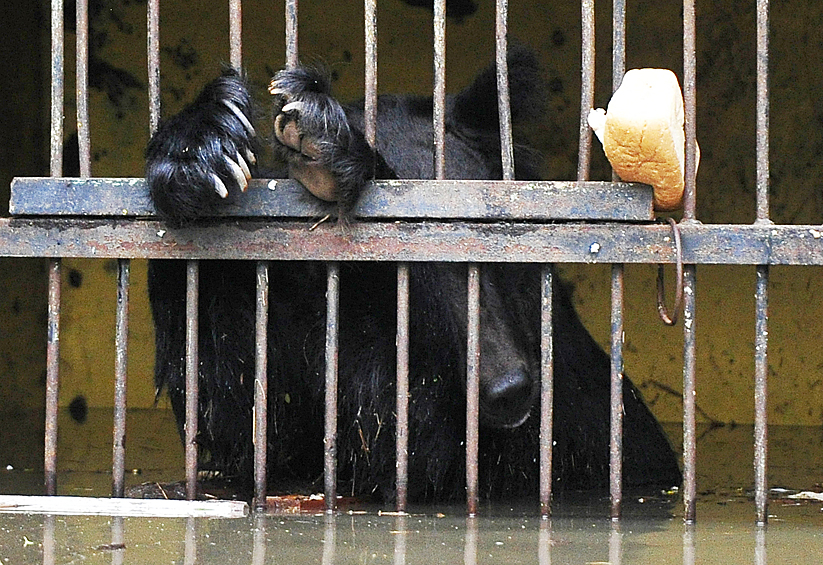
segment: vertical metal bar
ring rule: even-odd
[[[57,418],[59,382],[59,338],[61,302],[61,260],[52,258],[49,262],[48,297],[48,326],[47,359],[46,398],[45,434],[44,473],[45,490],[47,495],[56,495]]]
[[[685,509],[684,518],[687,523],[694,523],[696,508],[696,434],[695,429],[696,389],[696,362],[695,347],[696,343],[695,324],[696,304],[695,295],[696,265],[685,265],[684,270],[683,290],[684,294],[684,364],[683,373],[684,417],[683,428],[684,472],[683,497]],[[686,156],[685,154],[684,181],[685,185],[683,222],[695,222],[696,202],[696,63],[695,49],[696,45],[695,0],[683,0],[683,72]]]
[[[255,505],[258,509],[266,506],[267,468],[267,398],[268,386],[267,371],[269,290],[269,263],[265,261],[258,261],[256,265],[256,314],[255,337],[255,388],[253,422],[254,451],[255,455]]]
[[[50,166],[51,176],[61,176],[62,171],[63,132],[64,76],[64,9],[62,0],[52,0],[51,5],[51,120],[50,143]]]
[[[683,279],[684,305],[684,354],[683,379],[683,484],[684,520],[689,524],[694,522],[696,510],[696,379],[696,359],[695,350],[696,334],[695,319],[696,303],[695,296],[696,274],[695,265],[685,265]]]
[[[684,0],[683,9],[683,24],[684,36],[683,40],[684,58],[683,66],[685,130],[685,148],[684,185],[684,208],[683,221],[690,221],[695,219],[696,207],[696,185],[695,181],[696,165],[696,62],[695,49],[696,45],[695,6],[695,0]]]
[[[613,521],[621,517],[622,493],[622,470],[623,400],[622,390],[623,382],[623,299],[624,289],[623,280],[624,268],[622,264],[613,264],[611,271],[611,365],[610,424],[610,481],[611,517]]]
[[[264,513],[257,513],[254,518],[254,531],[253,538],[252,561],[252,565],[264,565],[266,562],[266,548],[267,544],[266,535],[266,523],[268,519]]]
[[[233,68],[238,71],[242,71],[242,9],[241,0],[229,0],[229,31],[230,53],[230,63]]]
[[[406,563],[408,528],[408,516],[404,514],[395,517],[394,529],[395,535],[393,536],[394,544],[393,565],[405,565]]]
[[[376,141],[377,99],[377,17],[376,0],[365,0],[364,8],[365,32],[365,94],[364,113],[365,137],[371,147],[375,147]]]
[[[326,296],[327,302],[326,325],[325,360],[325,425],[324,448],[325,504],[326,512],[331,513],[336,508],[337,450],[337,404],[338,372],[338,333],[339,311],[339,264],[335,262],[328,262],[327,267],[327,291]]]
[[[192,517],[188,517],[186,520],[186,529],[184,545],[184,556],[183,565],[196,565],[197,561],[196,525],[196,519]]]
[[[478,519],[474,516],[468,516],[466,519],[466,529],[464,547],[464,565],[477,565],[478,561],[477,557],[478,549],[479,526]]]
[[[59,381],[59,335],[61,264],[60,259],[49,259],[47,362],[45,431],[44,444],[44,486],[47,495],[56,495],[57,417]],[[64,30],[63,26],[64,14],[62,0],[52,0],[51,5],[51,119],[50,142],[50,176],[58,177],[62,175],[62,153],[64,86]]]
[[[121,516],[111,516],[111,527],[112,535],[111,539],[112,553],[112,565],[122,565],[125,561],[125,551],[121,550],[125,548],[125,518]]]
[[[540,486],[539,490],[541,514],[545,519],[551,515],[553,430],[553,272],[551,264],[542,265],[541,280],[541,395],[540,426]]]
[[[759,524],[765,524],[768,518],[767,449],[767,395],[768,361],[767,355],[768,339],[768,289],[769,269],[767,265],[758,265],[756,269],[756,317],[755,340],[755,417],[754,460],[756,519]],[[757,169],[756,173],[757,185],[757,218],[755,223],[767,224],[771,222],[769,218],[769,97],[768,74],[769,52],[769,0],[757,0],[757,128],[756,139]]]
[[[56,547],[55,538],[55,525],[56,517],[53,515],[45,515],[43,521],[43,534],[42,549],[43,557],[42,561],[43,565],[55,565],[55,551]]]
[[[90,176],[90,140],[88,94],[88,0],[77,0],[76,5],[76,98],[77,110],[76,114],[78,139],[80,176],[86,178]]]
[[[286,0],[285,13],[286,58],[286,66],[292,68],[298,65],[298,0]]]
[[[768,518],[767,451],[767,390],[768,368],[767,350],[768,344],[768,295],[767,291],[769,276],[769,266],[760,264],[756,269],[756,294],[755,361],[755,382],[754,391],[755,413],[754,442],[754,464],[756,519],[759,524],[765,524]]]
[[[684,526],[683,541],[683,565],[695,565],[696,559],[695,542],[694,538],[695,532],[695,528],[693,524],[687,524]]]
[[[479,385],[480,363],[480,267],[477,263],[468,265],[467,330],[467,406],[466,429],[466,469],[467,491],[467,511],[470,516],[476,516],[478,508],[478,460],[479,438]]]
[[[323,549],[321,561],[321,565],[336,565],[336,517],[328,514],[324,518],[325,526],[324,530]]]
[[[609,558],[608,563],[616,565],[620,565],[622,562],[623,548],[623,535],[620,526],[618,522],[612,522],[609,537]]]
[[[507,44],[507,32],[508,0],[497,0],[496,5],[496,66],[499,122],[501,146],[501,161],[504,180],[511,180],[515,178],[511,115],[509,82],[507,60],[508,49]]]
[[[118,266],[117,307],[116,312],[114,406],[113,428],[112,481],[112,497],[123,497],[125,493],[124,482],[125,470],[126,417],[127,395],[127,368],[130,271],[130,261],[126,259],[118,259]]]
[[[445,39],[446,27],[446,13],[445,0],[434,0],[434,88],[433,111],[434,143],[434,168],[436,180],[445,179],[445,102],[446,80],[445,74],[446,62],[446,43]]]
[[[552,530],[551,520],[547,519],[542,519],[539,524],[538,539],[538,565],[551,565],[551,547],[553,542],[551,534]]]
[[[406,262],[397,265],[397,332],[396,345],[397,351],[396,420],[396,508],[398,512],[405,512],[407,504],[408,484],[408,452],[409,430],[409,266]]]
[[[755,546],[754,565],[767,565],[766,529],[765,525],[760,525],[756,528],[755,535]]]
[[[757,221],[769,221],[769,84],[768,79],[769,51],[769,0],[757,0],[757,109],[756,126],[757,130],[756,141],[757,167],[756,175],[757,195]]]
[[[625,58],[626,28],[626,0],[613,0],[613,25],[612,32],[613,36],[612,47],[612,88],[613,92],[617,90],[622,82],[623,77],[626,65]]]
[[[147,45],[148,67],[149,109],[150,118],[149,125],[151,135],[155,132],[159,124],[160,116],[160,76],[159,53],[159,0],[147,0]]]
[[[199,341],[198,332],[199,328],[198,319],[199,285],[199,262],[195,260],[187,260],[186,300],[186,351],[185,432],[185,449],[186,489],[187,499],[194,500],[196,496],[197,462],[198,457],[196,440],[198,429],[198,397],[199,385],[198,378],[199,370],[198,347]]]
[[[581,69],[581,97],[579,135],[579,148],[577,180],[584,181],[589,179],[591,148],[591,130],[588,124],[587,117],[594,103],[595,55],[595,31],[594,0],[581,0],[582,22],[582,46]]]
[[[624,265],[615,263],[611,269],[611,352],[610,373],[611,377],[610,406],[610,498],[611,504],[610,515],[612,520],[618,520],[622,514],[623,454],[623,376],[624,370],[623,347],[624,330],[623,319],[624,297]],[[625,29],[626,25],[625,0],[614,0],[613,6],[612,75],[612,88],[615,92],[620,85],[625,71]]]

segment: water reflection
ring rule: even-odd
[[[767,527],[737,520],[705,520],[685,525],[679,517],[663,521],[646,519],[613,521],[606,518],[572,517],[545,519],[533,516],[479,517],[415,515],[330,515],[285,517],[257,514],[246,519],[228,520],[0,515],[0,563],[33,563],[31,552],[41,553],[43,565],[84,561],[96,555],[90,562],[133,563],[174,562],[192,565],[235,563],[289,563],[295,565],[321,562],[325,565],[368,562],[401,565],[423,563],[459,563],[461,557],[465,565],[520,564],[556,565],[570,563],[606,563],[613,565],[662,562],[695,565],[698,551],[713,562],[767,564],[767,543],[774,546],[771,564],[812,565],[823,552],[820,510],[812,507],[802,520],[780,521]]]

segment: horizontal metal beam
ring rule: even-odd
[[[586,263],[672,263],[675,257],[670,226],[659,224],[576,223],[474,222],[354,222],[344,226],[328,221],[313,228],[313,221],[237,220],[211,220],[186,229],[172,229],[155,220],[0,218],[0,256],[45,257],[269,259],[275,260],[509,262]],[[823,226],[793,225],[707,225],[684,222],[681,226],[683,262],[697,264],[823,265]]]
[[[366,186],[352,215],[361,219],[436,219],[457,218],[473,220],[494,220],[512,218],[535,220],[645,221],[653,219],[651,186],[639,184],[601,182],[531,181],[425,181],[393,180],[372,182]],[[11,186],[10,213],[15,216],[74,216],[145,217],[155,215],[143,178],[50,178],[28,177],[14,179]],[[335,212],[335,206],[314,197],[294,180],[253,179],[245,195],[235,197],[221,216],[240,217],[318,218]]]

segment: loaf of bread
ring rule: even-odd
[[[681,208],[684,188],[684,148],[685,144],[683,98],[676,76],[671,70],[646,68],[629,70],[608,104],[607,110],[593,109],[587,119],[603,145],[605,153],[615,172],[623,181],[650,184],[654,189],[654,209],[660,211],[671,211]],[[697,149],[697,160],[699,163],[699,149]]]

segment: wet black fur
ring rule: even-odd
[[[482,265],[481,288],[481,494],[492,498],[537,493],[540,290],[538,265]],[[413,500],[445,500],[465,496],[465,433],[466,267],[459,264],[412,264],[411,270],[409,494]],[[396,274],[394,265],[355,262],[341,265],[339,389],[339,492],[392,498],[395,478],[395,333]],[[270,275],[269,358],[269,478],[275,484],[295,479],[313,481],[322,476],[325,265],[309,262],[273,262]],[[251,417],[254,362],[254,266],[251,262],[202,262],[200,277],[200,445],[212,468],[250,480],[252,467]],[[600,488],[608,483],[609,359],[580,323],[564,285],[557,283],[554,290],[554,478],[558,488]],[[224,205],[204,178],[211,169],[222,175],[232,193],[238,190],[224,170],[219,152],[253,145],[244,128],[214,97],[230,96],[250,115],[250,102],[239,76],[228,74],[211,83],[193,105],[161,127],[148,149],[147,174],[157,211],[175,221],[191,221]],[[313,115],[299,117],[302,130],[334,150],[328,167],[344,164],[340,179],[356,193],[375,168],[381,177],[432,178],[431,99],[381,95],[378,106],[378,152],[341,150],[362,142],[362,107],[341,106],[331,98],[323,77],[307,67],[281,75],[281,82],[291,82],[294,97],[307,91],[319,106],[330,109],[322,129]],[[499,179],[501,175],[494,74],[492,68],[448,102],[446,175],[451,178]],[[184,410],[185,265],[180,261],[151,261],[148,286],[157,331],[156,386],[167,389],[181,429]],[[624,381],[624,477],[627,485],[675,485],[681,480],[676,458],[662,430],[627,377]],[[518,122],[535,116],[542,93],[534,54],[515,48],[509,58],[513,118]],[[519,379],[527,385],[502,404],[488,400],[494,388]],[[517,151],[518,178],[535,178],[532,153]],[[526,412],[532,413],[520,426],[509,427]],[[339,122],[328,128],[329,115]],[[517,229],[501,225],[489,229]]]

